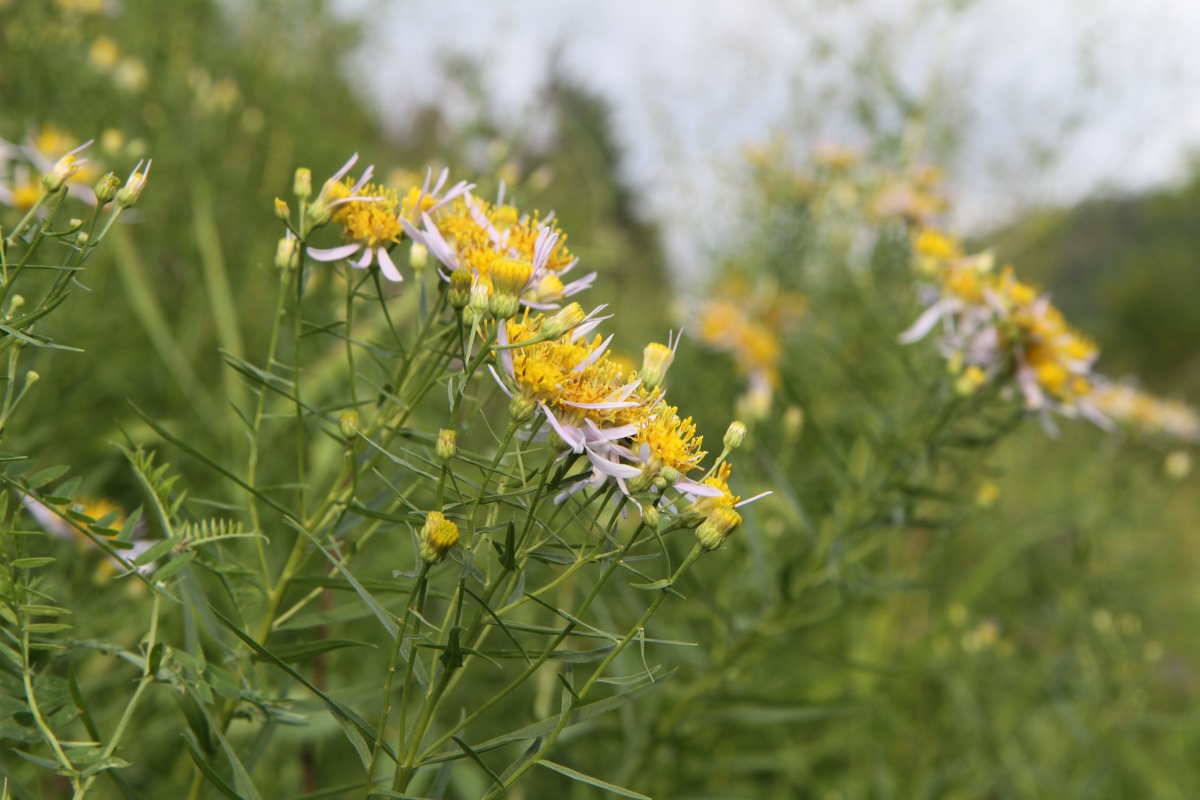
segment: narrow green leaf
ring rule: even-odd
[[[501,779],[481,758],[467,743],[457,736],[453,736],[452,739],[492,780],[497,785],[501,784]]]
[[[47,468],[36,473],[27,479],[31,488],[38,489],[45,485],[54,481],[66,474],[71,468],[65,465],[59,465],[53,467]]]
[[[326,549],[313,535],[298,524],[292,524],[293,527],[312,542],[319,552],[323,554],[348,581],[362,600],[369,607],[388,632],[393,640],[399,635],[399,627],[389,614],[343,565],[340,560]]]
[[[185,734],[184,739],[189,754],[196,765],[209,781],[230,800],[245,800],[215,772],[193,742],[191,737]]]
[[[20,569],[27,569],[41,567],[53,563],[56,559],[53,557],[28,557],[24,558],[16,559],[10,562],[10,566]]]
[[[184,568],[195,559],[198,555],[196,551],[189,551],[173,559],[157,570],[151,575],[151,579],[155,581],[166,581]]]
[[[548,760],[542,759],[537,762],[538,765],[549,768],[574,780],[591,785],[604,790],[624,797],[635,798],[635,800],[652,800],[648,797],[633,791],[584,774],[572,769]]]
[[[571,715],[566,725],[568,727],[587,721],[620,708],[634,701],[667,682],[676,670],[671,670],[658,680],[602,700],[579,707]],[[509,744],[513,742],[537,738],[553,731],[559,723],[560,717],[556,715],[551,717],[473,746],[477,753],[486,752]],[[425,759],[422,763],[429,764],[464,758],[466,754],[461,751],[451,751],[433,755]]]
[[[243,631],[214,607],[210,607],[214,615],[239,638],[261,657],[270,662],[310,690],[324,702],[332,715],[337,719],[346,718],[366,741],[373,742],[379,738],[376,730],[359,715],[347,706],[322,691]],[[382,749],[392,760],[398,762],[395,752],[386,741],[382,741]]]
[[[463,587],[464,592],[474,599],[489,615],[516,646],[521,653],[527,664],[533,664],[521,643],[500,618],[477,594],[467,587],[464,582]]]
[[[359,641],[340,639],[324,639],[307,642],[303,642],[286,645],[276,646],[273,651],[278,658],[287,662],[295,662],[302,661],[323,653],[345,648],[362,646],[375,647],[368,643]]]
[[[153,562],[164,556],[176,547],[184,543],[184,539],[180,536],[176,536],[169,538],[160,540],[145,551],[138,557],[134,563],[138,566],[144,566]]]

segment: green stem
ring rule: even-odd
[[[299,514],[301,518],[306,518],[306,445],[304,429],[304,412],[301,394],[301,369],[300,364],[302,327],[301,320],[303,297],[303,258],[296,268],[296,285],[295,308],[292,322],[294,342],[293,349],[293,394],[295,403],[296,425],[297,490]],[[299,252],[304,253],[302,241]]]
[[[259,386],[259,392],[251,435],[250,451],[247,470],[247,482],[252,488],[256,488],[261,430],[268,391],[267,386]],[[270,337],[265,369],[269,375],[272,370],[276,355],[289,282],[287,273],[281,277]],[[256,539],[260,564],[263,575],[264,584],[269,592],[273,589],[264,541],[260,538]],[[250,492],[250,512],[252,524],[252,530],[261,531],[261,523],[256,493]]]
[[[503,780],[502,784],[491,789],[484,796],[484,800],[490,800],[505,794],[512,785],[547,754],[591,689],[611,664],[647,624],[669,593],[670,586],[662,588],[649,607],[639,620],[596,668],[584,686],[577,692],[560,718],[555,728],[548,736],[537,752]],[[672,586],[692,564],[706,551],[697,544],[688,556],[671,577]]]
[[[162,594],[156,591],[153,596],[152,617],[147,642],[145,663],[142,676],[134,693],[100,758],[101,762],[113,755],[129,723],[145,689],[154,681],[155,677],[151,669],[151,661],[157,641],[159,616]],[[98,773],[89,777],[75,796],[76,800],[84,796],[99,775]]]
[[[419,597],[423,596],[430,564],[423,560],[420,569],[398,630],[395,646],[385,681],[381,716],[377,729],[377,737],[372,747],[371,757],[366,776],[366,797],[369,799],[373,782],[373,775],[382,745],[386,727],[391,708],[392,686],[398,662],[403,650],[403,645],[414,605]],[[406,696],[411,673],[411,664],[415,657],[415,653],[411,649],[406,658],[406,679],[404,685]],[[404,727],[402,718],[401,725],[402,732]]]

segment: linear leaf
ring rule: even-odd
[[[239,638],[264,659],[270,662],[306,687],[321,699],[335,719],[345,718],[361,736],[371,743],[379,738],[374,728],[349,707],[323,692],[271,652],[245,633],[214,607],[210,607],[215,616]],[[398,761],[396,754],[386,741],[381,740],[382,749],[394,761]],[[350,729],[344,728],[349,736]],[[355,744],[352,737],[350,743]]]
[[[549,768],[574,780],[600,788],[612,793],[638,800],[652,800],[649,797],[584,774],[572,769],[548,760],[542,759],[537,762],[538,765]]]

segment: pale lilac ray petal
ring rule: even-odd
[[[378,263],[383,274],[390,282],[399,282],[403,281],[403,276],[396,267],[392,258],[386,248],[382,247],[378,249]]]
[[[313,248],[311,247],[307,248],[307,254],[313,259],[324,262],[335,261],[345,258],[356,252],[362,247],[362,243],[353,243],[327,249]]]

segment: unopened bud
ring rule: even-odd
[[[659,472],[659,477],[666,481],[667,485],[673,485],[683,479],[683,474],[677,469],[669,465],[664,465]]]
[[[490,273],[493,289],[489,309],[497,319],[507,319],[516,315],[520,308],[520,297],[532,274],[532,266],[528,261],[513,259],[501,258],[492,263]]]
[[[10,305],[10,314],[15,312],[25,304],[25,299],[22,295],[18,294],[13,296]]]
[[[276,268],[282,271],[287,271],[296,267],[298,262],[297,244],[296,240],[290,237],[286,237],[279,240],[275,260],[275,264]]]
[[[453,309],[460,310],[465,309],[470,301],[473,278],[469,269],[461,268],[451,272],[447,300]]]
[[[660,514],[656,506],[648,504],[642,507],[641,512],[642,520],[646,527],[652,530],[658,530],[660,525]]]
[[[509,405],[509,414],[515,423],[521,424],[531,419],[537,411],[537,405],[535,401],[519,393],[515,393],[512,398]]]
[[[308,220],[313,229],[318,228],[329,223],[333,216],[334,209],[320,197],[310,205],[308,212]]]
[[[448,429],[441,429],[438,435],[435,448],[438,457],[443,461],[448,461],[455,457],[457,453],[456,432]]]
[[[577,303],[571,303],[543,322],[539,335],[548,339],[557,339],[583,322],[586,316],[581,306]]]
[[[295,173],[294,178],[294,193],[300,200],[306,200],[311,196],[312,188],[312,177],[311,170],[307,168],[298,168]]]
[[[445,553],[459,541],[459,533],[457,525],[451,521],[447,520],[441,512],[433,511],[427,515],[425,523],[422,529],[420,552],[421,558],[430,564],[435,564],[443,560]]]
[[[735,450],[743,444],[747,431],[746,426],[740,421],[736,420],[731,422],[723,438],[723,445],[728,450]]]
[[[81,230],[77,232],[75,239],[75,244],[81,248],[86,247],[90,239],[88,232]]]
[[[98,181],[94,189],[99,205],[104,205],[112,201],[116,196],[122,185],[121,181],[116,174],[109,172]]]
[[[152,161],[148,161],[144,172],[140,172],[141,161],[130,175],[125,184],[118,192],[116,198],[117,204],[123,208],[134,205],[139,199],[146,185],[148,174],[152,165]]]
[[[36,382],[40,379],[40,374],[35,371],[31,370],[26,373],[26,387]]]
[[[474,326],[481,323],[487,318],[490,302],[490,291],[487,283],[482,280],[475,280],[471,288],[467,311],[468,322]]]
[[[280,198],[276,197],[274,201],[274,212],[276,217],[282,221],[286,221],[290,219],[291,213],[288,204]]]
[[[352,439],[355,435],[360,424],[360,416],[358,412],[354,410],[348,410],[341,413],[339,420],[339,425],[342,435],[347,439]]]
[[[719,548],[729,536],[743,522],[740,514],[730,506],[722,504],[714,508],[696,530],[696,536],[702,548],[709,551]]]
[[[638,375],[646,389],[653,389],[661,385],[665,379],[667,372],[673,361],[675,354],[671,347],[658,343],[651,343],[645,346],[642,369]]]
[[[428,260],[428,248],[424,245],[414,241],[410,249],[410,254],[409,258],[411,266],[415,272],[419,272],[427,266]]]

